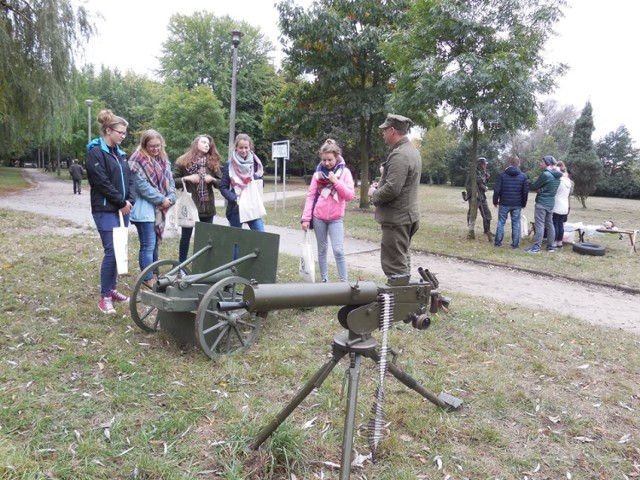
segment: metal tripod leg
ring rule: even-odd
[[[342,349],[333,347],[332,358],[321,367],[308,382],[304,385],[290,402],[277,414],[275,419],[260,431],[250,448],[256,450],[286,419],[295,409],[315,388],[319,388],[334,368],[339,362],[341,358],[345,356],[348,352]]]
[[[412,389],[434,404],[446,410],[457,410],[463,403],[463,401],[451,395],[444,393],[437,396],[427,390],[412,377],[406,373],[394,363],[388,362],[387,365],[388,371],[397,379],[406,386]],[[362,353],[379,364],[380,358],[379,352],[374,350],[373,350]]]
[[[350,474],[354,432],[355,417],[357,401],[359,378],[360,374],[361,354],[359,353],[350,352],[350,360],[348,388],[347,407],[344,426],[343,437],[341,466],[340,469],[340,480],[349,480]]]

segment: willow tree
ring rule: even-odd
[[[76,108],[73,83],[75,68],[74,54],[93,32],[86,10],[82,7],[74,8],[70,0],[0,0],[0,101],[0,153],[18,152],[25,147],[25,142],[38,138],[42,140],[58,138],[70,132],[72,118]]]
[[[303,84],[290,92],[297,95],[286,100],[299,111],[303,121],[320,127],[319,133],[334,129],[353,132],[357,146],[361,184],[360,197],[360,207],[368,207],[368,186],[369,164],[374,144],[382,145],[378,126],[383,120],[386,112],[385,103],[391,87],[392,70],[382,54],[380,47],[404,7],[404,1],[344,0],[318,0],[308,9],[297,6],[290,0],[286,0],[277,4],[280,14],[280,25],[286,59],[283,65],[288,74],[304,80]]]
[[[397,84],[395,100],[407,114],[419,116],[422,110],[439,110],[472,137],[472,152],[468,162],[469,173],[475,172],[478,152],[478,141],[481,135],[495,135],[536,126],[537,95],[550,93],[556,85],[556,79],[565,69],[564,64],[546,64],[544,57],[544,44],[554,32],[552,28],[562,15],[561,7],[565,4],[564,0],[415,0],[406,18],[408,22],[383,46],[388,59],[396,69]],[[470,200],[472,213],[468,226],[468,238],[475,239],[474,227],[477,214],[476,184],[472,182],[473,192]]]

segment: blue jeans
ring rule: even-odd
[[[240,221],[239,209],[236,208],[232,211],[227,213],[227,219],[231,227],[242,228],[242,224]],[[251,230],[259,231],[264,232],[265,230],[264,224],[262,219],[258,218],[247,222],[245,222]]]
[[[330,221],[324,221],[317,218],[313,218],[313,226],[317,242],[319,271],[321,276],[322,282],[328,282],[328,242],[327,237],[330,237],[333,252],[339,276],[341,282],[348,282],[348,274],[344,250],[344,227],[342,219]]]
[[[100,275],[101,296],[104,297],[111,294],[111,291],[116,289],[117,279],[117,268],[113,243],[113,228],[120,226],[118,212],[94,212],[92,215],[101,239],[104,251],[104,255],[101,266]],[[127,214],[124,218],[125,225],[128,226],[129,222],[129,217]]]
[[[159,240],[155,227],[155,222],[132,222],[135,226],[138,232],[140,245],[139,254],[139,264],[141,271],[147,267],[152,263],[158,260]],[[149,273],[144,280],[149,280],[153,277],[152,272]]]
[[[552,217],[555,230],[555,241],[561,245],[562,245],[563,241],[564,233],[564,224],[568,218],[568,214],[561,214],[553,213]]]
[[[185,261],[188,257],[189,250],[191,237],[193,232],[193,228],[181,227],[181,235],[179,245],[179,262],[181,263]],[[204,223],[208,223],[212,224],[215,216],[200,216],[199,221]]]
[[[555,229],[553,223],[553,219],[552,212],[553,208],[536,203],[535,206],[535,215],[534,219],[535,225],[535,231],[534,246],[540,247],[546,231],[548,247],[553,247],[555,236]]]
[[[513,207],[500,205],[498,211],[498,222],[495,239],[495,245],[500,246],[504,238],[504,229],[506,222],[507,216],[510,215],[511,219],[512,237],[511,248],[518,248],[520,239],[520,229],[521,207]]]

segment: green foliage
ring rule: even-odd
[[[226,140],[228,133],[228,129],[221,103],[208,86],[202,85],[189,90],[176,86],[168,86],[163,89],[161,99],[155,108],[154,117],[154,124],[156,129],[161,132],[165,139],[169,156],[173,160],[184,153],[189,147],[196,135],[205,133],[212,136],[221,155],[225,158]]]
[[[54,140],[58,142],[60,138],[69,134],[71,119],[75,110],[74,97],[74,55],[83,40],[92,35],[92,27],[89,22],[84,7],[75,7],[70,0],[0,0],[0,100],[0,154],[10,153],[21,154],[32,141]]]
[[[498,134],[534,126],[536,117],[537,95],[551,92],[555,84],[555,79],[566,67],[560,64],[548,64],[543,57],[545,43],[553,31],[552,26],[560,17],[563,0],[518,0],[491,2],[484,0],[415,0],[409,11],[409,21],[383,47],[388,60],[396,69],[395,101],[409,112],[422,109],[433,112],[442,108],[462,130],[469,130],[472,134],[471,154],[468,158],[469,170],[475,169],[480,131]],[[469,239],[475,238],[474,227],[477,214],[476,203],[476,186],[473,182],[469,231]]]
[[[574,182],[574,189],[573,193],[579,200],[584,208],[586,208],[586,199],[595,192],[597,183],[603,175],[603,167],[597,156],[591,137],[595,128],[593,123],[592,106],[588,101],[575,124],[572,139],[570,150],[565,160],[567,167],[571,171],[571,175]]]
[[[449,180],[449,168],[448,163],[449,155],[455,144],[455,137],[446,124],[443,123],[424,132],[421,140],[420,151],[422,159],[422,175],[421,179],[422,183],[444,184]]]
[[[455,144],[452,149],[448,152],[448,168],[451,184],[455,186],[464,186],[467,182],[469,167],[469,159],[472,155],[472,142],[468,139],[462,139],[459,143]],[[481,139],[477,147],[478,157],[483,156],[488,160],[488,167],[492,180],[503,169],[498,160],[500,148],[499,144],[495,142],[490,142],[486,139]],[[475,172],[476,164],[474,161],[472,171]]]
[[[277,93],[278,82],[276,80],[275,70],[270,61],[269,57],[274,47],[258,29],[245,22],[238,22],[227,16],[217,17],[211,13],[203,11],[188,16],[177,14],[172,16],[168,26],[169,32],[168,39],[163,45],[163,54],[160,58],[160,66],[159,73],[167,83],[177,85],[188,90],[200,86],[207,86],[219,101],[223,111],[229,112],[230,108],[232,70],[232,49],[230,32],[237,29],[243,33],[237,50],[238,60],[236,105],[236,132],[248,133],[255,140],[258,152],[264,151],[269,147],[262,133],[263,101]],[[228,130],[226,136],[215,137],[226,140],[218,143],[219,150],[227,144]],[[194,136],[199,132],[193,131],[190,135]]]
[[[594,194],[600,196],[606,196],[622,198],[640,198],[640,151],[633,147],[633,141],[626,127],[620,126],[615,132],[611,132],[598,142],[595,147],[599,159],[603,166],[603,177],[598,183]]]
[[[285,0],[278,4],[281,32],[286,41],[285,50],[287,57],[284,67],[289,77],[306,79],[285,91],[296,96],[279,101],[289,107],[288,111],[297,110],[288,126],[292,129],[292,133],[312,134],[321,131],[328,132],[337,127],[339,132],[349,133],[354,139],[355,148],[354,153],[359,166],[361,183],[360,198],[361,207],[368,206],[369,163],[373,156],[383,156],[382,145],[377,127],[383,120],[385,113],[385,100],[391,88],[392,69],[382,55],[379,47],[395,24],[404,2],[392,2],[382,3],[370,0],[320,0],[306,10],[296,5],[290,0]]]

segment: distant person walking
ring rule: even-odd
[[[128,123],[124,118],[115,115],[111,110],[102,110],[98,116],[102,136],[91,141],[87,146],[86,166],[89,183],[91,187],[90,196],[92,214],[103,245],[104,253],[100,273],[101,298],[97,306],[101,312],[107,314],[115,314],[113,302],[122,303],[128,302],[130,298],[117,291],[117,267],[113,242],[113,228],[120,226],[119,211],[124,217],[125,226],[129,224],[129,214],[135,202],[135,194],[133,180],[124,152],[119,146],[126,136]]]
[[[331,240],[331,243],[340,281],[348,282],[348,273],[344,249],[344,227],[343,220],[345,213],[346,203],[354,199],[355,195],[353,178],[342,156],[342,152],[335,140],[329,139],[320,148],[320,161],[312,178],[301,219],[302,228],[305,232],[312,228],[316,236],[318,251],[318,262],[322,283],[328,282],[328,236]]]
[[[176,188],[183,189],[183,180],[188,192],[191,193],[198,210],[200,222],[213,223],[216,210],[213,188],[219,186],[221,175],[220,157],[213,138],[208,135],[198,135],[192,142],[188,151],[176,160],[173,173]],[[188,257],[193,228],[182,227],[179,248],[179,263],[184,262]]]
[[[262,162],[254,152],[253,140],[246,134],[241,133],[236,136],[234,144],[234,150],[230,155],[229,160],[224,168],[220,188],[220,192],[227,201],[226,216],[229,222],[230,226],[240,228],[246,223],[251,230],[260,231],[265,230],[262,218],[266,213],[263,201],[263,180],[264,170]]]
[[[500,247],[504,238],[504,229],[507,217],[511,216],[511,222],[512,238],[511,247],[515,249],[519,248],[520,232],[521,210],[526,207],[529,190],[529,184],[527,176],[520,170],[520,158],[513,156],[508,159],[508,165],[506,169],[498,175],[494,186],[493,197],[493,205],[498,208],[498,221],[494,244],[496,247]]]
[[[134,180],[136,192],[136,202],[130,214],[130,219],[137,229],[139,240],[139,266],[142,271],[159,259],[159,247],[164,231],[166,214],[168,210],[176,201],[175,185],[171,168],[171,164],[165,151],[165,143],[161,134],[155,130],[149,129],[142,133],[139,144],[135,152],[129,157],[129,164]],[[153,273],[149,271],[143,281],[150,281],[153,277]]]
[[[84,170],[80,164],[79,164],[77,159],[73,159],[71,166],[69,168],[69,172],[71,177],[73,181],[74,194],[81,194],[82,185],[82,181],[84,173]]]
[[[564,224],[568,219],[568,215],[570,211],[570,196],[572,192],[574,183],[570,178],[565,163],[560,160],[557,165],[558,168],[563,174],[560,179],[560,183],[556,192],[554,202],[553,213],[552,217],[555,230],[555,239],[554,248],[563,248],[564,228]]]
[[[543,170],[534,183],[530,185],[530,190],[536,191],[534,225],[535,233],[534,244],[530,247],[525,249],[525,253],[540,253],[542,241],[546,230],[547,236],[547,252],[554,252],[555,230],[552,217],[556,193],[560,183],[560,179],[563,174],[557,167],[557,161],[552,155],[543,156],[539,166]]]
[[[418,189],[422,167],[420,153],[406,136],[413,122],[407,117],[394,114],[388,114],[384,123],[379,126],[383,131],[383,139],[390,148],[389,155],[381,167],[382,175],[379,183],[371,186],[368,192],[371,201],[376,208],[375,217],[382,229],[381,250],[381,267],[387,278],[411,276],[411,265],[409,249],[412,238],[419,228],[420,209],[418,199]]]

